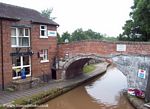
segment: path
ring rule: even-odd
[[[8,103],[16,99],[17,99],[28,96],[33,96],[31,95],[35,94],[48,90],[56,88],[60,88],[69,86],[79,82],[84,81],[97,75],[105,71],[106,71],[108,64],[109,63],[101,63],[97,65],[95,66],[97,66],[95,70],[92,73],[86,74],[81,75],[75,78],[66,80],[58,81],[54,81],[54,80],[49,82],[48,84],[40,87],[34,88],[29,89],[27,90],[12,92],[4,91],[0,91],[0,103],[1,105],[4,104]]]

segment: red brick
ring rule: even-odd
[[[34,53],[31,60],[32,62],[32,73],[34,77],[42,76],[43,74],[42,70],[46,74],[52,75],[51,74],[51,66],[53,62],[53,59],[56,55],[57,42],[56,37],[49,37],[46,39],[41,39],[40,36],[40,24],[32,24],[31,22],[27,21],[18,21],[20,22],[4,20],[2,22],[3,30],[2,28],[3,34],[3,52],[4,68],[3,66],[4,72],[4,79],[5,85],[7,85],[11,83],[12,79],[12,57],[10,55],[11,52],[15,51],[15,48],[12,48],[11,45],[11,25],[18,24],[23,24],[21,25],[28,24],[32,25],[31,30],[31,39],[30,37],[31,42],[31,46],[32,50]],[[48,54],[49,62],[45,63],[40,63],[40,58],[38,58],[37,53],[42,49],[48,49]],[[1,60],[2,62],[1,55],[2,55],[1,52],[0,52],[0,86],[2,83],[2,70],[1,65],[2,67]],[[49,25],[48,28],[50,30],[55,30],[57,29],[56,26],[53,26]],[[1,41],[1,26],[0,24],[0,43]],[[1,51],[1,43],[0,45],[0,51]],[[23,47],[21,50],[22,51],[24,51]]]
[[[139,54],[150,55],[150,43],[142,42],[114,42],[98,41],[92,40],[90,41],[85,41],[77,42],[67,43],[59,44],[58,52],[58,56],[61,58],[64,58],[65,54],[67,53],[75,55],[76,54],[85,53],[83,54],[91,53],[95,53],[99,55],[103,55],[108,56],[111,54],[115,54],[114,55],[119,53],[126,54]],[[117,52],[116,49],[116,45],[118,44],[126,44],[127,49],[126,50],[125,52]]]

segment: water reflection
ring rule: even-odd
[[[127,87],[126,79],[122,73],[115,68],[110,68],[106,73],[106,74],[96,80],[95,80],[77,88],[52,100],[47,103],[45,103],[49,105],[49,107],[47,108],[44,109],[133,109],[121,92],[122,90],[123,89]],[[43,109],[45,108],[40,108]]]
[[[102,102],[106,104],[117,104],[118,101],[116,101],[116,97],[114,96],[117,96],[120,91],[121,91],[125,88],[127,87],[127,81],[125,76],[117,69],[113,67],[112,69],[112,67],[108,69],[106,74],[102,77],[96,81],[90,84],[90,87],[89,85],[85,86],[86,89],[88,93],[91,97],[95,98],[97,102]]]

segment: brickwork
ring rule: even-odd
[[[64,71],[65,78],[71,77],[70,76],[70,75],[74,77],[77,71],[78,73],[81,72],[82,72],[82,68],[88,60],[89,59],[95,59],[103,61],[107,61],[110,63],[112,62],[117,65],[117,67],[127,78],[128,83],[128,87],[130,87],[140,89],[146,91],[147,84],[149,72],[150,72],[149,68],[150,62],[150,43],[148,42],[114,42],[98,41],[94,41],[90,40],[92,41],[86,41],[67,43],[59,44],[58,55],[59,53],[58,58],[59,56],[60,60],[65,60],[61,66],[60,69],[61,67]],[[121,44],[126,45],[126,50],[124,51],[117,51],[117,44]],[[142,69],[146,71],[144,79],[138,76],[139,70],[140,69]]]
[[[65,54],[69,54],[71,57],[71,55],[82,54],[82,53],[85,54],[93,54],[91,53],[96,54],[103,55],[107,56],[106,55],[110,56],[108,55],[124,54],[129,54],[134,55],[132,54],[145,55],[150,55],[150,43],[142,42],[112,42],[100,41],[94,40],[96,41],[85,41],[77,42],[67,43],[59,44],[59,52],[58,50],[59,56],[60,58],[64,58],[65,56]],[[117,52],[116,49],[116,45],[118,44],[125,44],[126,46],[126,51],[124,52]]]
[[[5,86],[9,85],[13,79],[12,78],[12,56],[10,56],[11,51],[12,52],[16,52],[16,48],[12,48],[11,45],[11,27],[15,25],[27,25],[31,26],[30,30],[31,30],[30,42],[31,46],[30,47],[34,54],[32,55],[31,60],[31,68],[32,76],[35,77],[39,77],[44,75],[48,75],[50,77],[48,77],[50,80],[51,76],[51,69],[53,62],[54,58],[56,55],[57,45],[57,41],[56,37],[40,38],[40,24],[34,24],[29,21],[15,21],[3,20],[2,22],[3,30],[2,28],[3,42],[3,57],[4,63],[3,61],[4,67],[3,66],[4,72],[4,80]],[[48,49],[48,58],[49,62],[42,63],[41,64],[40,59],[38,56],[38,52],[43,49]],[[1,88],[2,81],[1,62],[1,51],[0,53],[0,86]],[[52,30],[56,31],[57,27],[56,26],[48,25],[48,30]],[[21,47],[20,52],[25,51],[28,49],[26,48],[22,48]],[[1,45],[0,47],[0,52],[1,50]],[[0,29],[1,31],[1,27],[0,25]],[[0,36],[1,38],[1,34]]]
[[[46,38],[41,39],[39,36],[40,36],[39,30],[40,32],[40,25],[37,24],[33,26],[31,32],[32,30],[32,35],[31,33],[32,38],[31,41],[32,39],[31,46],[32,44],[32,49],[34,53],[34,55],[32,57],[32,68],[33,76],[41,76],[41,71],[42,73],[42,74],[47,75],[45,74],[51,75],[51,69],[54,57],[55,57],[56,53],[57,42],[56,38],[52,37]],[[41,52],[39,51],[43,49],[48,49],[48,54],[49,62],[43,63],[40,62],[40,58],[38,58],[38,52]],[[55,30],[57,29],[49,26],[48,29],[51,30]]]
[[[1,74],[2,70],[2,61],[1,56],[2,58],[1,49],[1,42],[0,44],[0,88],[1,90],[2,80],[2,72]],[[2,38],[1,31],[0,32],[0,43],[1,41],[1,36]],[[0,30],[1,30],[1,21],[0,22]]]
[[[11,21],[3,20],[2,25],[2,30],[3,34],[2,32],[3,38],[3,63],[4,77],[4,84],[6,84],[10,83],[11,80],[12,82],[12,59],[10,55],[11,49],[11,40],[10,35],[11,37],[10,33],[11,35]]]

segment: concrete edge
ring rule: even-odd
[[[127,97],[130,103],[137,109],[149,109],[149,108],[144,106],[145,103],[144,100],[131,95],[127,94]]]
[[[84,83],[85,83],[95,78],[104,74],[107,70],[107,69],[110,65],[108,62],[108,65],[107,65],[105,70],[101,72],[94,74],[95,75],[90,75],[86,78],[82,79],[79,81],[74,83],[67,86],[65,86],[61,88],[55,88],[60,91],[57,92],[59,93],[54,93],[56,94],[52,96],[50,95],[44,97],[40,97],[42,98],[35,103],[34,101],[35,104],[40,105],[47,102],[52,99],[65,93],[83,84]],[[14,106],[18,106],[16,105],[14,105],[13,102],[13,101],[9,103],[4,104],[7,105],[16,107]],[[25,98],[29,98],[32,96],[28,96]],[[22,105],[22,109],[23,107],[23,105],[22,104],[18,104],[21,105]],[[47,91],[53,90],[54,89],[51,89]],[[45,93],[44,91],[43,93]]]

